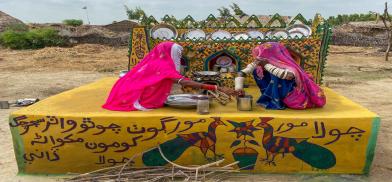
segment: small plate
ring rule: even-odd
[[[240,34],[236,34],[234,37],[235,40],[240,40],[242,37],[243,40],[247,40],[249,37],[249,35],[245,33],[238,33]]]
[[[177,32],[175,28],[175,27],[172,26],[167,24],[161,24],[154,26],[151,30],[151,35],[153,39],[173,39],[177,38]]]
[[[248,31],[247,34],[253,39],[257,39],[259,37],[262,39],[264,39],[264,34],[263,33],[259,31],[254,30],[252,31]]]
[[[287,30],[289,33],[297,31],[301,32],[305,37],[309,37],[312,33],[312,31],[310,27],[306,25],[302,24],[297,24],[293,25],[287,28]]]
[[[194,29],[196,30],[192,30],[185,34],[184,38],[187,39],[191,39],[191,40],[195,39],[199,40],[200,39],[205,39],[206,37],[206,35],[204,31],[199,29]]]
[[[211,34],[211,39],[215,40],[219,38],[220,39],[225,39],[223,38],[230,39],[232,38],[232,35],[228,32],[224,30],[219,30]]]

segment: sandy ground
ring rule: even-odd
[[[231,181],[362,181],[390,181],[392,177],[392,71],[392,61],[385,62],[382,55],[373,48],[341,47],[334,46],[328,59],[325,77],[325,84],[347,97],[363,105],[381,116],[382,121],[377,144],[375,159],[369,176],[355,175],[251,175],[246,177],[236,178]],[[14,101],[20,98],[38,98],[42,99],[47,97],[99,79],[103,77],[115,75],[121,70],[127,69],[127,48],[114,48],[97,45],[80,45],[72,48],[48,48],[40,50],[14,51],[0,48],[0,100]],[[53,177],[31,176],[16,176],[17,168],[13,151],[12,141],[8,123],[8,115],[17,108],[13,108],[5,110],[0,110],[0,146],[1,150],[0,157],[0,181],[60,181]]]

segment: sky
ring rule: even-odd
[[[234,2],[238,4],[246,14],[268,15],[278,13],[281,15],[293,16],[301,12],[307,19],[313,18],[316,13],[321,13],[322,16],[327,17],[338,14],[361,13],[366,13],[370,11],[382,12],[385,0],[228,0],[230,1],[222,0],[0,0],[0,10],[27,23],[58,23],[65,19],[81,19],[87,22],[87,13],[89,17],[91,24],[108,24],[112,22],[127,19],[124,7],[126,5],[131,8],[139,6],[149,15],[153,15],[156,19],[160,19],[166,14],[174,15],[178,18],[183,18],[188,14],[198,20],[204,19],[210,14],[218,15],[217,7],[228,6]],[[87,12],[82,7],[87,6]]]

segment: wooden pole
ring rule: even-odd
[[[385,61],[388,61],[389,59],[389,52],[391,51],[392,43],[392,20],[389,14],[388,9],[388,4],[389,3],[385,2],[385,7],[384,12],[382,16],[379,16],[381,19],[386,29],[388,44],[385,54]],[[388,24],[389,22],[389,26]]]

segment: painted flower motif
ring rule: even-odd
[[[234,129],[229,131],[230,132],[235,132],[237,134],[237,138],[240,138],[242,136],[249,136],[254,137],[253,132],[253,131],[260,130],[256,128],[253,125],[254,120],[249,121],[245,122],[236,122],[228,120],[228,122],[234,126]]]

